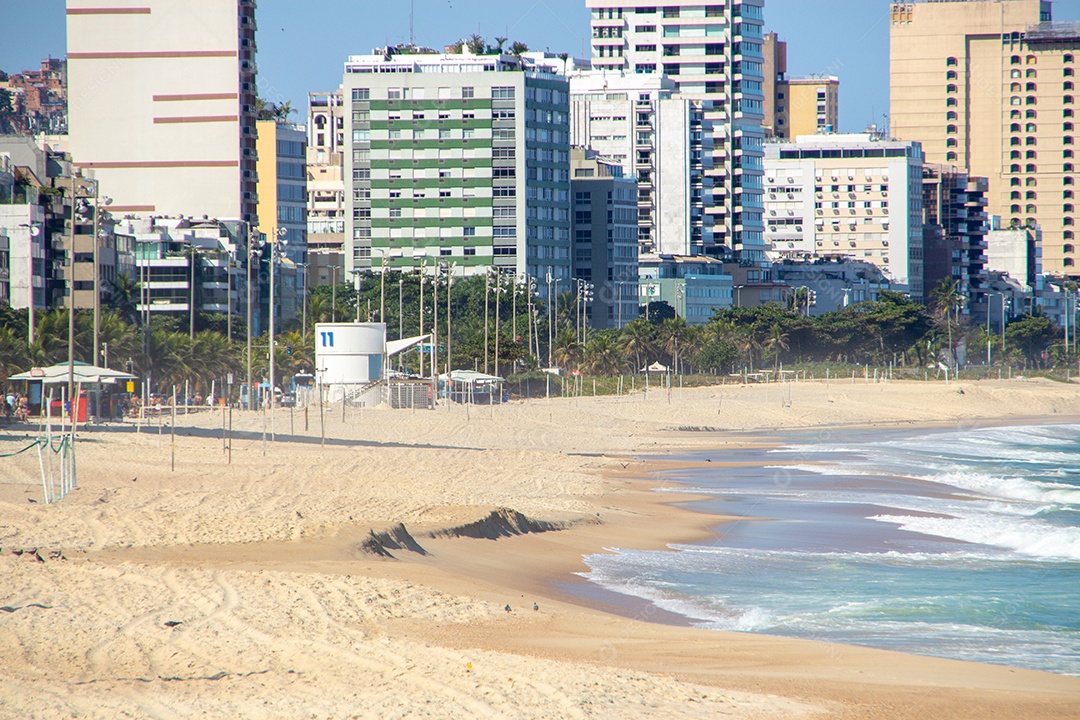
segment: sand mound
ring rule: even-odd
[[[370,536],[359,546],[362,552],[382,557],[393,558],[390,550],[407,550],[422,555],[428,555],[427,551],[416,541],[406,528],[402,522],[381,533],[370,530]]]
[[[502,537],[508,537],[533,533],[541,533],[566,529],[575,523],[567,522],[551,522],[532,519],[510,508],[495,509],[485,517],[472,523],[434,531],[429,534],[433,538],[443,537],[450,538],[470,538],[495,540]]]

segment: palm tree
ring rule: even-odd
[[[931,293],[931,304],[940,320],[944,321],[947,327],[949,343],[949,364],[953,367],[955,356],[953,342],[953,316],[955,312],[956,324],[959,325],[959,313],[965,302],[965,297],[961,294],[958,284],[950,277],[942,281]]]
[[[783,331],[779,323],[774,323],[770,329],[769,337],[764,344],[764,350],[773,352],[774,358],[774,370],[778,370],[780,354],[789,349],[788,339],[789,335]]]
[[[647,363],[655,351],[654,328],[645,318],[636,318],[624,326],[619,338],[623,352],[628,360],[632,358],[634,363],[633,370],[636,374],[644,367],[643,362]]]
[[[755,351],[760,348],[752,327],[739,327],[734,340],[736,346],[740,353],[745,353],[747,357],[750,372],[754,372],[754,363]]]
[[[578,341],[577,335],[572,327],[564,327],[555,338],[552,354],[553,360],[558,366],[566,368],[578,367],[581,360],[582,348]]]
[[[584,358],[585,356],[584,368],[589,374],[603,376],[612,376],[621,372],[625,362],[620,352],[614,336],[609,333],[600,333],[590,339],[585,348]]]
[[[687,341],[690,334],[688,322],[683,318],[677,317],[664,320],[659,327],[657,333],[658,342],[671,359],[674,372],[678,375],[679,369],[679,360],[680,352],[685,355],[687,349]]]
[[[106,303],[120,314],[125,322],[132,325],[138,324],[140,319],[138,309],[139,300],[141,289],[139,282],[126,273],[117,276],[114,280],[110,281],[109,293],[106,299]]]

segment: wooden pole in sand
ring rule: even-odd
[[[232,427],[232,404],[230,401],[228,411],[228,439],[227,452],[228,464],[231,464]]]

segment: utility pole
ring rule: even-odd
[[[253,400],[252,375],[252,344],[253,322],[253,293],[252,268],[256,252],[256,246],[254,240],[258,232],[257,227],[250,227],[249,231],[247,252],[248,258],[246,269],[247,318],[246,341],[247,364],[246,368],[247,396],[246,409],[251,411]]]

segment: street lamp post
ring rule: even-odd
[[[992,364],[992,349],[991,326],[991,314],[990,309],[991,305],[990,300],[994,293],[987,294],[987,325],[986,329],[987,339],[987,363],[988,369]]]

